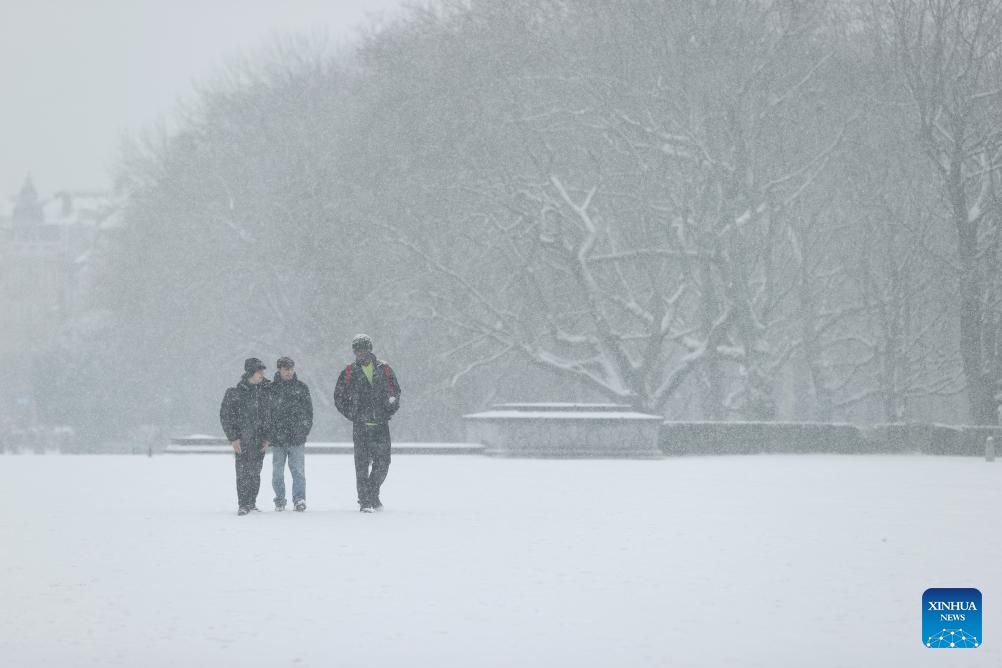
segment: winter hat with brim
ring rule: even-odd
[[[259,370],[264,370],[267,368],[260,359],[256,358],[249,358],[245,360],[244,365],[245,373],[252,374]]]

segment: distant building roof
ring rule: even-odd
[[[50,198],[42,202],[42,209],[45,223],[50,225],[67,226],[79,225],[90,227],[100,227],[104,225],[105,221],[115,213],[118,207],[111,194],[103,192],[83,192],[61,191],[56,193]]]
[[[0,230],[4,230],[3,237],[19,241],[55,241],[66,236],[68,230],[74,230],[73,235],[83,232],[103,232],[116,230],[122,227],[121,205],[117,197],[109,191],[82,191],[66,190],[58,191],[49,197],[39,198],[37,191],[29,175],[18,194],[11,198],[13,205],[8,216],[6,212],[0,215]]]

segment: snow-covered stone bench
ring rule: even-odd
[[[487,455],[512,457],[597,458],[661,458],[663,454],[658,446],[659,431],[663,417],[634,411],[628,405],[610,404],[539,403],[509,403],[496,405],[489,411],[465,415],[467,441],[483,443]]]

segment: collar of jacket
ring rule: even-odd
[[[365,364],[371,362],[375,366],[380,366],[380,361],[376,358],[374,354],[370,352],[366,357],[361,360],[356,359],[353,363],[353,365],[359,368]]]
[[[246,389],[252,390],[255,389],[255,386],[249,382],[249,377],[245,373],[241,378],[237,386]],[[260,388],[264,388],[273,382],[268,379],[264,378],[261,383],[256,387]]]

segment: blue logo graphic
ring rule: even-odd
[[[982,643],[982,596],[979,590],[972,588],[930,588],[925,591],[922,598],[923,613],[922,618],[923,644],[930,648],[978,648]]]

